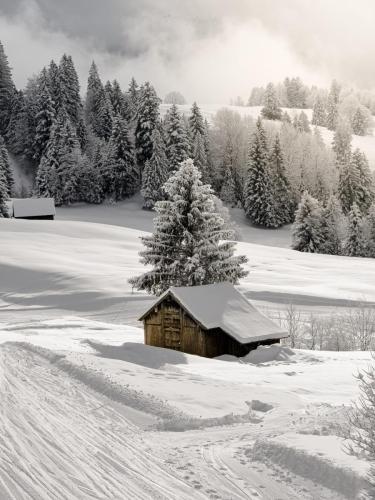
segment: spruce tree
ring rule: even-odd
[[[193,150],[193,155],[194,165],[198,168],[201,173],[202,177],[202,182],[205,184],[212,184],[212,181],[209,169],[208,161],[206,153],[204,141],[204,138],[198,131],[195,136],[195,140]]]
[[[135,162],[134,148],[130,139],[127,125],[124,119],[119,116],[114,117],[112,133],[108,145],[108,157],[104,166],[104,173],[105,193],[115,200],[121,200],[135,193],[139,183],[139,174]]]
[[[368,161],[364,153],[363,153],[357,148],[353,153],[351,157],[351,163],[356,166],[359,173],[359,178],[360,180],[358,192],[358,198],[354,201],[357,203],[358,207],[362,213],[366,213],[368,209],[374,200],[374,191],[373,178],[370,169]]]
[[[241,256],[234,256],[234,242],[222,241],[233,236],[231,232],[224,229],[224,221],[215,211],[214,196],[210,186],[203,184],[200,179],[201,175],[198,169],[194,166],[193,161],[189,159],[181,163],[180,167],[163,187],[169,199],[155,203],[155,208],[157,215],[154,221],[155,229],[153,235],[141,238],[145,248],[140,254],[142,264],[153,266],[151,270],[129,281],[135,288],[145,290],[158,296],[171,286],[191,286],[209,284],[227,281],[235,283],[247,274],[242,265],[246,262],[246,258]]]
[[[133,76],[130,83],[127,94],[129,98],[129,105],[131,117],[129,118],[133,119],[137,117],[139,100],[141,88],[140,90],[139,87],[136,81]]]
[[[366,218],[367,233],[366,234],[366,256],[370,257],[375,258],[375,203],[373,203],[369,209],[368,214]]]
[[[364,111],[361,107],[358,107],[353,116],[351,124],[352,128],[354,134],[362,136],[366,135],[367,125],[367,117]]]
[[[326,121],[326,125],[329,130],[335,130],[337,125],[338,117],[338,107],[341,88],[335,80],[332,83],[329,95],[328,94],[327,112]]]
[[[226,204],[232,207],[232,208],[236,206],[237,202],[237,192],[235,183],[234,178],[232,172],[232,168],[229,166],[225,168],[223,184],[220,193],[220,199]]]
[[[195,139],[198,132],[203,137],[205,134],[205,124],[199,107],[196,102],[194,102],[191,109],[191,113],[188,120],[189,126],[189,130],[192,143],[192,150],[194,147]]]
[[[323,98],[319,95],[318,95],[315,100],[313,108],[312,121],[311,120],[312,125],[318,126],[322,126],[322,127],[326,126],[326,111],[325,104]]]
[[[85,105],[85,114],[87,123],[94,133],[96,135],[101,138],[103,137],[103,113],[107,118],[106,102],[104,88],[100,78],[96,64],[93,62],[90,68],[87,86],[87,91]],[[107,129],[104,135],[107,133],[108,129]]]
[[[258,118],[255,131],[249,153],[247,167],[247,175],[244,194],[244,206],[246,215],[253,224],[268,227],[277,227],[278,224],[275,201],[273,194],[273,184],[269,166],[267,141],[266,134],[260,118]]]
[[[165,143],[158,127],[156,127],[153,132],[152,139],[152,146],[153,152],[150,160],[147,160],[142,176],[142,188],[141,193],[144,199],[143,208],[148,209],[152,209],[157,201],[164,199],[164,193],[162,192],[162,188],[168,177],[169,168],[165,150]]]
[[[51,130],[55,120],[55,110],[48,86],[48,76],[47,71],[44,67],[39,77],[38,96],[37,106],[38,110],[35,119],[35,134],[33,147],[34,153],[34,159],[39,162],[46,148],[50,138]]]
[[[120,116],[124,119],[128,121],[132,119],[130,111],[129,105],[121,89],[120,85],[117,80],[113,80],[112,85],[111,96],[111,103],[114,114]]]
[[[305,112],[301,111],[298,117],[298,128],[299,128],[301,132],[310,133],[311,131],[311,129],[309,123],[308,118]]]
[[[59,112],[61,108],[65,106],[65,97],[62,84],[60,70],[59,66],[58,66],[53,59],[50,63],[48,70],[48,83],[50,95],[53,103],[55,115],[56,117]]]
[[[292,248],[300,252],[317,253],[321,251],[324,240],[324,232],[322,222],[322,209],[318,201],[305,190],[300,203],[296,212],[295,221],[292,228]]]
[[[166,115],[164,123],[166,142],[166,151],[171,171],[172,172],[176,171],[179,167],[180,163],[189,157],[189,148],[190,150],[187,134],[182,117],[180,114],[176,105],[172,105]]]
[[[73,126],[77,127],[82,114],[82,104],[80,94],[80,88],[78,76],[71,56],[64,54],[61,59],[59,67],[60,80],[63,96],[63,101],[68,115]]]
[[[11,110],[10,117],[5,138],[11,152],[17,155],[24,153],[25,146],[25,142],[27,143],[28,130],[26,117],[25,114],[25,104],[23,91],[19,90],[14,92],[11,104]]]
[[[345,251],[346,255],[351,256],[364,256],[366,251],[365,246],[364,231],[363,233],[364,225],[364,221],[361,212],[356,203],[354,202],[348,215],[348,234],[347,239],[345,245]]]
[[[13,97],[15,92],[15,86],[12,79],[12,75],[7,56],[6,56],[3,45],[0,40],[0,135],[5,136],[8,127],[11,114],[11,110]]]
[[[7,204],[9,197],[6,178],[3,169],[3,163],[1,155],[0,157],[0,218],[8,218],[9,214]]]
[[[291,118],[287,111],[284,111],[281,117],[282,122],[285,123],[291,124],[292,122]]]
[[[279,103],[273,83],[269,83],[266,88],[263,102],[264,106],[261,111],[262,117],[269,120],[280,120],[282,116],[282,111],[279,105]]]
[[[339,200],[332,194],[322,212],[322,224],[324,239],[320,249],[321,253],[336,255],[340,255],[342,251],[342,244],[344,228],[344,218]]]
[[[141,170],[143,169],[145,162],[151,158],[152,154],[152,134],[159,120],[159,109],[160,101],[154,89],[149,82],[146,82],[136,94],[137,104],[137,118],[135,132],[135,142],[137,163]]]
[[[275,141],[270,157],[270,166],[271,176],[273,183],[273,189],[274,203],[276,207],[276,216],[278,220],[278,225],[288,224],[292,221],[294,213],[293,212],[294,207],[290,185],[286,175],[283,155],[281,147],[279,135],[277,135]]]
[[[351,129],[350,125],[346,119],[340,118],[337,123],[337,126],[334,135],[332,143],[332,148],[336,156],[336,162],[338,166],[346,164],[350,161],[351,151],[351,144],[352,138]]]
[[[0,135],[0,169],[4,177],[3,183],[5,183],[5,186],[8,196],[11,196],[12,190],[14,183],[13,171],[11,166],[7,148],[6,147],[4,139]]]

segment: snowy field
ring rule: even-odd
[[[143,331],[136,320],[151,300],[143,293],[132,291],[126,280],[143,269],[138,261],[139,237],[150,228],[151,214],[139,210],[135,199],[133,214],[120,205],[97,208],[81,206],[58,210],[59,221],[0,220],[0,430],[0,499],[102,498],[177,499],[355,499],[366,483],[367,464],[344,453],[340,427],[345,420],[344,406],[359,395],[354,374],[370,362],[369,353],[297,351],[284,347],[261,348],[240,360],[227,356],[212,360],[143,345]],[[375,261],[367,259],[302,254],[286,248],[288,233],[267,232],[271,239],[286,240],[277,247],[247,242],[256,239],[254,230],[238,246],[238,251],[248,256],[250,273],[239,288],[259,305],[274,311],[293,301],[302,308],[333,309],[364,298],[375,303]]]

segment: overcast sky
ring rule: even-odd
[[[97,62],[103,80],[117,78],[125,88],[133,74],[138,81],[150,80],[162,97],[170,90],[180,90],[189,101],[225,103],[238,94],[247,99],[251,87],[273,81],[280,81],[286,76],[300,76],[309,84],[327,85],[333,77],[345,82],[362,87],[375,88],[375,0],[0,0],[0,38],[8,55],[17,86],[23,86],[29,76],[38,71],[53,58],[59,60],[64,51],[72,55],[81,79],[81,84],[85,88],[88,68],[93,58]]]

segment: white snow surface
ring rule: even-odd
[[[147,311],[148,312],[165,298],[169,294],[175,298],[179,304],[183,306],[185,310],[205,328],[210,329],[219,328],[241,343],[245,343],[284,338],[288,336],[287,332],[261,313],[230,283],[217,283],[217,284],[189,287],[172,287],[161,296]],[[142,317],[146,316],[145,312]]]
[[[345,419],[344,406],[358,397],[358,385],[354,375],[371,362],[371,353],[302,351],[280,346],[261,347],[240,360],[226,355],[220,359],[207,359],[178,352],[143,345],[143,331],[136,319],[154,301],[144,293],[132,291],[127,279],[145,270],[139,263],[140,237],[145,232],[116,225],[74,221],[29,221],[0,219],[0,497],[9,500],[67,498],[189,498],[294,500],[299,499],[337,500],[350,497],[338,489],[333,479],[350,471],[363,482],[364,467],[354,457],[338,455],[340,425]],[[238,287],[246,297],[273,308],[290,301],[310,307],[342,307],[350,300],[375,300],[375,262],[369,259],[303,254],[287,249],[242,242],[237,250],[249,258],[249,275]],[[270,452],[277,455],[274,439],[283,450],[289,447],[297,458],[301,452],[305,463],[315,465],[296,472],[295,459],[285,460],[275,472],[269,468]],[[241,449],[253,449],[256,440],[273,443],[256,467],[241,458]],[[328,480],[318,478],[314,471],[323,470],[327,461],[336,468]]]

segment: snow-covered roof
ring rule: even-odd
[[[230,283],[219,283],[217,284],[188,287],[172,287],[159,297],[157,301],[141,316],[140,321],[157,305],[164,300],[165,296],[171,295],[205,330],[220,328],[236,340],[243,344],[260,341],[283,338],[289,334],[261,313]]]
[[[55,215],[55,206],[53,198],[23,198],[19,199],[12,199],[13,211],[13,217],[23,217],[44,216]]]

